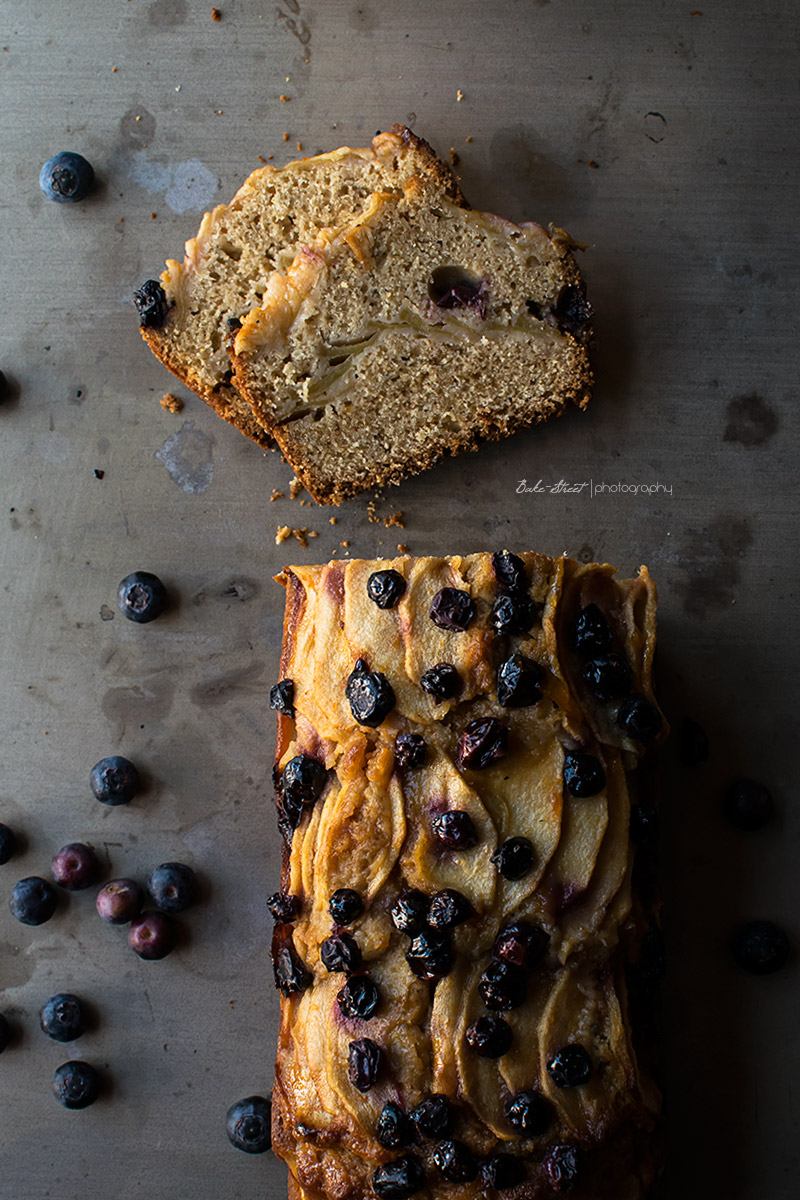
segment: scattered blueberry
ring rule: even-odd
[[[367,584],[367,592],[370,599],[376,604],[379,609],[386,610],[394,607],[406,591],[406,581],[400,573],[392,569],[377,571],[370,575]]]
[[[465,849],[475,846],[478,841],[478,835],[471,817],[465,810],[447,810],[434,817],[431,823],[432,832],[445,846],[451,849]]]
[[[140,780],[139,772],[133,763],[121,756],[109,756],[96,763],[90,773],[90,786],[93,793],[100,802],[112,806],[128,804],[138,792]]]
[[[583,677],[592,695],[602,702],[620,699],[630,691],[633,683],[633,673],[626,659],[619,654],[610,653],[591,660],[583,670]]]
[[[469,900],[461,893],[453,889],[442,889],[432,897],[427,915],[427,923],[432,929],[446,930],[454,927],[468,920],[473,914],[473,908]]]
[[[160,328],[163,324],[168,311],[168,305],[165,291],[159,282],[151,279],[146,281],[141,287],[134,292],[133,298],[139,314],[140,327],[145,328]]]
[[[537,617],[537,610],[534,601],[525,596],[509,595],[503,595],[496,600],[490,613],[489,622],[493,630],[499,635],[521,635],[529,632]]]
[[[773,798],[770,792],[764,785],[752,780],[742,778],[732,783],[725,796],[724,805],[727,818],[736,828],[747,831],[752,831],[762,828],[772,819],[774,809]]]
[[[336,924],[341,925],[349,924],[360,916],[364,910],[364,901],[359,892],[350,888],[339,888],[331,896],[329,902],[329,913]]]
[[[167,956],[175,946],[176,938],[175,928],[169,917],[158,911],[147,911],[132,920],[128,932],[128,942],[130,946],[139,957],[148,960],[159,960]]]
[[[56,1041],[64,1043],[75,1041],[85,1033],[87,1025],[87,1014],[78,996],[66,993],[59,993],[50,997],[40,1011],[40,1025],[43,1032]]]
[[[476,610],[475,603],[467,591],[447,587],[442,589],[434,596],[429,613],[431,620],[438,626],[446,630],[457,632],[466,630],[475,616]]]
[[[739,965],[751,973],[759,975],[771,974],[784,966],[789,956],[790,946],[788,938],[784,930],[774,922],[766,920],[756,920],[744,925],[736,931],[733,941],[733,953]]]
[[[290,718],[294,718],[295,714],[294,701],[294,682],[290,679],[284,679],[275,684],[271,689],[269,702],[271,708]]]
[[[503,842],[492,857],[492,861],[504,878],[511,880],[517,880],[523,877],[533,866],[535,862],[535,851],[532,843],[527,837],[512,837]]]
[[[643,696],[635,694],[625,698],[620,705],[617,716],[617,723],[630,737],[644,741],[651,740],[657,736],[662,726],[662,718],[658,709]]]
[[[158,866],[152,871],[148,884],[148,891],[157,908],[163,913],[176,914],[184,911],[195,903],[197,896],[197,882],[195,872],[188,866],[179,862],[166,862]]]
[[[281,775],[280,788],[283,801],[287,802],[300,808],[313,805],[321,794],[327,781],[328,773],[322,762],[308,755],[302,754],[294,757],[286,764]]]
[[[592,1061],[586,1049],[578,1043],[565,1045],[547,1064],[548,1073],[557,1086],[564,1088],[569,1087],[579,1086],[587,1082],[592,1073]]]
[[[480,1017],[466,1029],[466,1040],[471,1049],[480,1056],[492,1059],[500,1058],[507,1053],[511,1046],[513,1039],[513,1033],[510,1025],[500,1017],[491,1015]]]
[[[311,976],[295,949],[290,929],[284,925],[276,925],[273,940],[272,958],[275,986],[285,996],[303,992],[311,984]]]
[[[358,1091],[365,1093],[371,1089],[377,1081],[382,1066],[383,1056],[381,1049],[371,1038],[360,1038],[352,1041],[349,1046],[348,1055],[348,1074],[351,1082]]]
[[[418,978],[429,981],[448,975],[452,965],[452,948],[446,935],[429,929],[414,936],[405,955],[409,967]]]
[[[432,1156],[434,1164],[447,1182],[459,1183],[470,1182],[476,1178],[478,1171],[478,1163],[473,1153],[463,1142],[456,1140],[441,1141],[434,1150]]]
[[[144,900],[144,891],[136,881],[124,878],[108,881],[98,892],[96,900],[96,909],[101,918],[109,923],[116,925],[126,924],[139,914]]]
[[[295,919],[299,911],[299,902],[297,897],[289,893],[275,892],[267,898],[266,904],[269,911],[275,921],[281,923],[289,923]]]
[[[71,1109],[82,1109],[92,1104],[99,1097],[101,1081],[100,1076],[96,1069],[89,1064],[79,1060],[72,1060],[63,1064],[56,1069],[53,1076],[53,1091],[58,1101],[65,1107]]]
[[[574,1190],[580,1181],[581,1171],[581,1159],[579,1147],[573,1145],[566,1144],[551,1146],[543,1162],[543,1169],[553,1191],[559,1194],[566,1194]]]
[[[575,624],[573,632],[573,645],[576,651],[584,658],[592,658],[606,653],[611,650],[612,640],[612,632],[607,620],[597,605],[590,602],[582,611]]]
[[[459,740],[457,754],[458,767],[474,770],[483,769],[495,763],[504,757],[507,751],[508,739],[508,728],[496,718],[488,717],[471,721],[466,727]]]
[[[55,882],[67,890],[81,890],[90,886],[96,881],[100,868],[100,864],[93,850],[87,845],[80,843],[71,843],[61,848],[52,859],[51,869]]]
[[[521,1006],[526,998],[528,982],[527,973],[523,968],[511,963],[496,960],[491,962],[482,975],[478,985],[478,991],[487,1008],[492,1011],[507,1011]]]
[[[581,752],[575,751],[565,755],[563,771],[564,784],[569,794],[578,798],[586,798],[598,794],[606,787],[606,777],[604,769],[598,759],[591,755]]]
[[[421,1135],[427,1139],[438,1141],[451,1137],[453,1129],[453,1113],[446,1096],[439,1094],[434,1094],[419,1104],[410,1112],[410,1116]]]
[[[0,865],[4,864],[10,860],[16,849],[16,836],[11,828],[0,822]]]
[[[709,758],[709,738],[702,726],[691,718],[685,717],[682,723],[680,734],[680,754],[683,764],[689,766],[698,766]]]
[[[524,563],[518,555],[505,551],[492,553],[491,563],[499,592],[513,595],[523,594],[527,589],[527,581]]]
[[[459,694],[463,686],[461,677],[457,669],[452,664],[445,662],[440,662],[424,672],[420,678],[420,688],[438,701],[450,699]]]
[[[379,1200],[407,1200],[425,1186],[425,1172],[420,1160],[413,1155],[407,1154],[395,1160],[374,1168],[372,1175],[372,1186]]]
[[[549,942],[549,937],[545,930],[526,921],[520,920],[505,926],[497,935],[492,950],[493,958],[530,969],[540,965],[546,953]]]
[[[541,698],[540,687],[544,674],[539,664],[517,652],[499,666],[497,673],[497,700],[502,707],[509,708],[527,707],[536,704]]]
[[[520,1159],[507,1154],[498,1154],[486,1159],[481,1168],[481,1175],[485,1185],[496,1190],[507,1190],[520,1184],[525,1178],[526,1173],[524,1165]]]
[[[48,159],[41,169],[39,177],[39,186],[45,197],[58,203],[74,203],[83,200],[88,194],[94,180],[94,171],[90,163],[81,155],[70,151],[63,151]]]
[[[347,1018],[354,1019],[369,1020],[376,1012],[379,1002],[379,992],[373,981],[366,975],[355,975],[348,979],[337,995],[336,999],[341,1012]]]
[[[391,685],[383,674],[369,670],[364,659],[359,659],[347,681],[345,692],[353,717],[358,723],[374,728],[381,724],[396,703],[396,697]]]
[[[0,1054],[6,1049],[13,1039],[13,1029],[3,1014],[0,1014]]]
[[[160,616],[167,608],[167,593],[164,585],[160,579],[152,573],[144,571],[137,571],[128,575],[119,583],[117,591],[117,604],[120,611],[126,618],[136,623],[148,623]]]
[[[269,1098],[253,1095],[239,1101],[229,1108],[226,1115],[226,1131],[231,1144],[236,1148],[250,1154],[263,1153],[271,1149],[271,1104]]]
[[[398,931],[412,937],[426,928],[427,914],[429,903],[428,897],[421,891],[414,889],[410,889],[403,892],[390,910],[390,916],[393,924]]]
[[[550,1127],[554,1116],[553,1107],[539,1091],[527,1090],[517,1093],[509,1098],[505,1107],[506,1118],[514,1130],[527,1138],[541,1135]]]
[[[34,876],[19,880],[14,886],[11,896],[9,906],[13,916],[23,924],[31,926],[41,925],[52,917],[56,909],[58,901],[57,893],[51,884],[43,878]]]
[[[400,768],[419,768],[426,764],[428,754],[427,745],[421,734],[408,733],[398,735],[394,744],[395,763]]]
[[[331,935],[322,942],[320,948],[320,956],[323,963],[329,972],[353,972],[360,966],[362,957],[360,948],[355,939],[349,934],[345,932]]]
[[[375,1135],[377,1140],[384,1148],[395,1149],[403,1147],[411,1143],[415,1138],[415,1128],[409,1117],[400,1106],[392,1101],[387,1101],[383,1106],[376,1125]]]

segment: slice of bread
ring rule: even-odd
[[[219,205],[204,216],[197,234],[186,243],[184,262],[168,260],[160,281],[149,280],[137,294],[142,336],[159,359],[182,381],[227,420],[260,444],[271,444],[269,432],[231,384],[230,339],[242,317],[259,304],[271,273],[290,263],[300,243],[314,239],[325,226],[340,227],[351,221],[374,191],[400,191],[412,179],[431,198],[446,197],[456,205],[465,204],[452,171],[425,142],[403,126],[395,125],[390,132],[377,134],[368,149],[345,148],[278,167],[267,165],[251,173],[229,205]]]
[[[361,216],[340,232],[325,231],[311,244],[302,247],[289,268],[270,277],[261,304],[244,319],[234,341],[235,385],[273,436],[308,491],[320,503],[338,503],[354,494],[400,480],[448,455],[476,447],[480,439],[495,439],[561,412],[570,400],[582,407],[588,402],[592,378],[586,349],[591,311],[571,249],[575,245],[563,231],[530,223],[518,226],[493,215],[465,209],[442,196],[433,197],[411,180],[402,191],[374,193]]]

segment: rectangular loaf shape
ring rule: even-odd
[[[652,825],[652,752],[667,730],[652,693],[656,592],[645,566],[633,579],[617,579],[612,566],[504,552],[290,567],[279,578],[286,588],[281,687],[275,772],[278,817],[284,840],[281,888],[285,908],[275,926],[273,958],[281,1008],[273,1108],[273,1146],[289,1167],[290,1195],[311,1200],[491,1199],[540,1200],[567,1192],[580,1200],[638,1200],[654,1180],[660,1097],[652,1078],[651,992],[660,954],[649,832]]]

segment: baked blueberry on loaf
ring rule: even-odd
[[[464,203],[452,172],[420,138],[398,124],[390,132],[376,135],[369,149],[344,148],[277,167],[266,165],[251,174],[228,205],[219,205],[204,216],[197,234],[187,242],[183,262],[168,260],[160,281],[150,280],[136,294],[143,337],[155,354],[177,377],[250,438],[263,444],[272,444],[269,433],[232,386],[228,346],[240,319],[260,302],[271,273],[291,262],[299,244],[314,239],[323,227],[347,224],[363,207],[369,196],[377,190],[400,190],[413,177],[424,194]]]
[[[280,682],[271,698],[279,713],[275,772],[279,823],[284,839],[281,891],[269,901],[276,920],[272,958],[282,1007],[273,1102],[273,1147],[290,1167],[290,1195],[305,1200],[508,1197],[512,1200],[542,1200],[564,1193],[581,1200],[637,1200],[655,1175],[653,1141],[661,1100],[649,1076],[649,1001],[659,959],[647,831],[653,823],[652,799],[643,791],[643,767],[667,730],[651,689],[657,595],[645,567],[635,579],[617,580],[611,566],[505,552],[457,557],[365,561],[287,568],[280,578],[287,590]]]

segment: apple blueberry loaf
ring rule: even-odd
[[[505,553],[288,567],[280,578],[287,590],[281,677],[270,698],[279,715],[275,773],[279,824],[284,838],[281,890],[268,901],[276,920],[273,956],[281,1013],[273,1107],[273,1146],[290,1168],[290,1196],[311,1200],[427,1198],[537,1200],[568,1193],[579,1200],[635,1200],[645,1194],[654,1173],[653,1141],[660,1101],[648,1069],[650,997],[660,955],[648,856],[633,847],[653,826],[652,800],[641,788],[642,765],[666,731],[651,688],[657,594],[645,567],[635,579],[617,580],[612,566]]]
[[[453,173],[426,143],[398,124],[390,132],[377,134],[369,149],[344,148],[277,167],[266,165],[251,174],[228,205],[219,205],[204,216],[196,236],[187,242],[183,264],[169,259],[160,280],[148,280],[136,294],[142,335],[155,354],[174,374],[249,437],[266,445],[271,441],[267,431],[232,385],[228,350],[231,337],[241,318],[260,302],[272,271],[292,260],[299,244],[314,239],[323,227],[349,224],[373,192],[399,190],[413,177],[423,193],[464,204]]]

